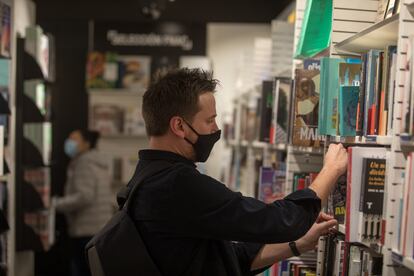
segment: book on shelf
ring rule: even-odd
[[[34,57],[37,61],[45,78],[48,79],[49,75],[49,67],[50,63],[49,58],[50,53],[49,42],[49,37],[45,34],[40,26],[30,26],[26,28],[25,50]]]
[[[402,255],[407,257],[414,258],[414,193],[414,161],[413,157],[414,155],[412,152],[408,154],[406,166],[404,177],[403,196],[402,200],[400,200],[400,209],[402,210],[400,220],[399,247],[399,251]]]
[[[23,134],[25,138],[35,145],[36,148],[41,155],[45,165],[49,165],[51,163],[52,153],[52,125],[49,121],[44,123],[25,123],[23,127]]]
[[[124,109],[116,105],[110,104],[97,104],[91,107],[91,115],[90,119],[91,123],[91,128],[97,131],[99,131],[102,136],[115,135],[119,135],[123,133],[124,129]]]
[[[320,74],[319,70],[315,70],[295,69],[295,83],[293,108],[294,112],[292,137],[293,145],[302,146],[308,146],[319,147],[323,137],[319,135],[318,124],[318,111],[320,87]]]
[[[42,201],[44,208],[49,208],[51,204],[51,191],[50,172],[50,168],[46,168],[26,169],[24,171],[24,175],[23,177],[26,182],[31,184],[35,190],[38,194]]]
[[[12,22],[11,18],[12,12],[11,7],[8,3],[2,2],[0,2],[0,13],[1,19],[0,32],[0,54],[5,57],[10,57],[11,55],[11,43],[12,35],[11,31],[12,27],[11,26]]]
[[[404,136],[409,134],[412,138],[414,134],[414,98],[413,94],[414,82],[414,78],[413,76],[414,70],[412,69],[414,65],[414,36],[410,36],[405,45],[406,51],[407,54],[403,60],[403,66],[405,70],[402,74],[404,74],[405,81],[403,91],[402,105],[401,116],[402,120],[401,127],[401,132]]]
[[[386,167],[385,162],[387,150],[382,147],[349,147],[348,152],[347,193],[346,198],[346,213],[345,218],[346,222],[345,233],[345,240],[348,242],[356,242],[363,243],[367,245],[376,245],[381,243],[385,225],[382,217]]]
[[[289,111],[290,103],[289,103],[292,85],[292,80],[289,78],[281,78],[277,77],[274,82],[273,101],[271,126],[270,129],[270,135],[269,139],[271,144],[283,144],[287,143],[287,137],[289,129]]]
[[[118,65],[117,87],[132,90],[139,91],[148,87],[150,80],[150,76],[151,72],[150,70],[151,62],[151,58],[148,56],[122,56],[120,55],[117,57]]]
[[[378,2],[378,6],[377,15],[375,21],[376,23],[379,22],[383,21],[387,12],[387,7],[389,0],[379,0]]]
[[[96,89],[101,88],[105,89],[112,88],[116,88],[118,77],[118,71],[117,54],[109,52],[106,53],[95,51],[88,53],[87,59],[86,70],[86,87],[89,89]]]
[[[300,172],[296,172],[298,173],[294,173],[293,178],[292,189],[293,193],[295,191],[302,190],[309,187],[311,183],[315,180],[318,174],[319,173],[314,172],[310,173]]]
[[[339,134],[342,136],[356,136],[356,120],[357,116],[358,104],[359,93],[360,87],[358,86],[342,86],[340,87],[338,104],[339,108],[338,110],[339,114]]]
[[[142,115],[141,108],[137,107],[126,107],[124,110],[124,124],[123,128],[124,132],[125,135],[138,136],[145,136],[146,134],[145,122]]]
[[[345,223],[346,205],[347,182],[347,180],[346,175],[343,175],[338,179],[333,192],[329,201],[332,207],[328,207],[328,211],[329,213],[333,213],[334,218],[337,220],[340,225]]]
[[[326,135],[340,135],[341,118],[340,113],[342,111],[347,111],[347,109],[341,111],[340,100],[348,100],[347,103],[351,100],[347,98],[350,89],[346,88],[341,92],[341,86],[358,86],[360,81],[360,69],[361,67],[359,59],[348,59],[328,58],[326,57],[321,59],[321,88],[319,112],[320,114],[318,124],[320,129],[320,133]]]
[[[303,66],[305,70],[320,70],[320,59],[305,59],[303,62]]]
[[[266,203],[271,203],[276,200],[282,199],[284,196],[284,186],[286,175],[286,170],[278,170],[271,167],[260,167],[259,176],[259,182],[258,199]]]
[[[271,125],[272,120],[273,104],[273,91],[274,81],[262,81],[261,102],[261,107],[260,109],[261,113],[259,140],[265,142],[269,142]]]
[[[44,251],[48,251],[54,243],[55,235],[54,237],[55,225],[55,208],[49,208],[51,209],[38,211],[36,212],[24,213],[24,223],[31,228],[38,237]]]

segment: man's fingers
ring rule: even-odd
[[[333,219],[333,216],[327,214],[323,212],[320,212],[320,213],[316,221],[318,223],[325,221],[328,221]]]
[[[335,219],[331,219],[331,220],[318,223],[318,228],[321,235],[325,235],[325,234],[329,233],[329,229],[332,228],[337,225],[337,221]]]

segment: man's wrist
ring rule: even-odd
[[[302,254],[306,252],[307,251],[308,251],[306,244],[303,240],[304,239],[299,239],[295,241],[296,247],[300,254]]]
[[[288,244],[293,255],[295,256],[299,256],[301,255],[301,251],[299,250],[297,246],[297,242],[295,241],[291,241],[293,242],[289,242],[289,244]]]

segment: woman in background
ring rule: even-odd
[[[65,187],[65,196],[56,199],[56,210],[66,214],[69,227],[68,231],[73,249],[72,260],[72,276],[83,276],[90,275],[89,269],[86,262],[84,248],[87,243],[103,226],[108,221],[112,214],[112,199],[110,183],[109,168],[107,161],[96,149],[96,145],[99,138],[99,133],[94,131],[84,130],[75,130],[69,136],[64,145],[64,151],[71,159],[67,172],[67,179]]]

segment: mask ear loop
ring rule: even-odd
[[[192,131],[198,136],[199,136],[198,132],[188,123],[186,119],[183,118],[183,120]],[[185,141],[186,141],[193,146],[196,144],[194,143],[193,143],[186,137],[184,137]]]
[[[197,136],[201,136],[200,135],[191,125],[192,124],[189,124],[187,120],[183,118],[183,120],[196,135],[197,133]]]

